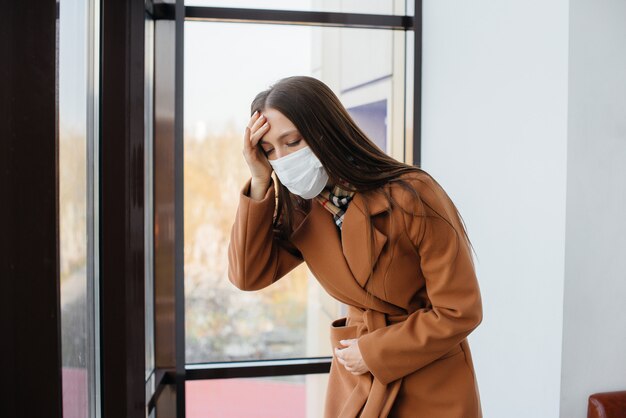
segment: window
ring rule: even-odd
[[[278,282],[258,292],[242,292],[228,281],[226,250],[240,190],[250,173],[241,155],[241,137],[249,116],[250,102],[256,93],[282,77],[295,74],[316,76],[330,85],[350,111],[383,150],[403,158],[404,144],[403,110],[397,111],[399,118],[388,117],[387,103],[395,103],[394,109],[403,109],[404,92],[404,60],[399,69],[392,59],[394,48],[404,51],[403,36],[394,38],[393,32],[378,29],[322,28],[303,26],[193,22],[186,22],[185,158],[185,259],[186,355],[187,363],[332,355],[328,335],[328,323],[343,313],[343,307],[321,288],[304,263]]]
[[[79,417],[96,416],[97,404],[98,360],[96,356],[97,338],[97,279],[96,275],[97,233],[96,177],[96,150],[94,143],[96,128],[97,84],[94,70],[97,64],[95,20],[98,4],[96,0],[87,1],[61,0],[59,11],[58,69],[59,75],[59,202],[62,358],[63,410],[64,417]]]
[[[338,1],[334,0],[300,0],[296,1],[288,0],[266,0],[262,1],[248,0],[187,0],[185,5],[190,6],[219,7],[238,8],[272,9],[302,11],[344,12],[372,14],[391,15],[405,15],[404,1],[386,0],[353,0],[349,1],[345,0]]]
[[[276,283],[257,292],[243,292],[232,285],[227,276],[227,247],[241,189],[250,174],[241,154],[241,143],[250,112],[250,103],[256,94],[281,78],[292,75],[306,75],[318,78],[330,86],[360,126],[388,154],[405,161],[412,151],[412,95],[406,92],[412,81],[407,81],[413,33],[395,29],[352,27],[345,25],[330,27],[307,24],[270,24],[262,21],[260,10],[248,10],[250,22],[188,19],[185,24],[184,119],[185,352],[188,372],[186,400],[187,416],[205,416],[210,413],[226,416],[246,415],[249,411],[230,411],[228,397],[249,387],[259,396],[266,390],[286,390],[298,406],[279,411],[261,406],[263,413],[272,416],[289,413],[293,416],[322,416],[327,375],[299,374],[278,378],[270,376],[220,380],[201,380],[236,361],[240,371],[248,365],[253,370],[258,361],[278,361],[314,358],[330,358],[329,323],[346,313],[346,306],[329,296],[303,263]],[[286,7],[318,10],[322,6],[289,3]],[[392,14],[391,4],[380,2],[382,9],[375,12]],[[350,2],[332,2],[349,10]],[[211,17],[213,8],[199,13]],[[239,402],[239,408],[254,403]]]

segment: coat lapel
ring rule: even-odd
[[[373,217],[385,213],[389,207],[389,203],[383,195],[376,193],[362,193],[356,192],[345,214],[341,233],[343,254],[355,278],[361,287],[365,287],[370,271],[376,264],[384,246],[387,241],[386,233],[377,228],[376,223],[372,220],[373,242],[371,242],[370,229],[368,223],[368,214]],[[365,203],[367,203],[369,211],[365,208]],[[367,202],[364,201],[367,194]]]
[[[344,215],[340,241],[339,234],[332,215],[315,200],[311,202],[311,209],[298,226],[290,239],[310,260],[333,269],[337,272],[342,271],[342,266],[354,279],[353,284],[357,282],[361,289],[365,287],[371,267],[375,265],[387,240],[386,234],[376,227],[376,223],[372,222],[374,237],[373,245],[370,252],[370,234],[367,217],[368,213],[373,217],[384,213],[389,207],[389,203],[385,197],[379,193],[365,192],[356,192]],[[342,280],[338,280],[333,286],[342,286]],[[350,290],[350,286],[346,286],[343,293]],[[369,212],[364,208],[367,202]]]

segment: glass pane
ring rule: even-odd
[[[281,376],[272,377],[224,379],[190,381],[186,383],[186,418],[215,417],[228,418],[251,417],[296,418],[313,418],[322,417],[324,410],[325,394],[328,378],[328,374],[311,374],[309,375]]]
[[[405,0],[265,0],[261,1],[255,0],[186,0],[184,5],[191,6],[242,8],[267,9],[308,11],[339,12],[390,15],[405,15],[406,11]]]
[[[146,16],[145,23],[145,80],[144,93],[145,113],[144,117],[145,137],[144,159],[145,177],[144,197],[145,219],[144,231],[145,245],[145,361],[145,379],[149,378],[155,367],[154,315],[154,218],[153,213],[154,209],[153,180],[153,152],[154,88],[154,21]]]
[[[304,263],[276,283],[256,292],[244,292],[236,288],[227,277],[227,250],[240,190],[250,174],[241,152],[243,133],[249,117],[250,103],[256,94],[281,78],[295,74],[314,76],[329,85],[362,128],[387,152],[400,160],[404,160],[404,54],[405,33],[384,30],[225,23],[187,22],[185,28],[185,253],[186,358],[188,363],[252,359],[287,358],[332,355],[329,338],[329,322],[343,315],[345,307],[326,293]]]
[[[96,376],[95,326],[96,298],[95,291],[94,245],[96,241],[93,227],[96,223],[94,213],[94,155],[93,140],[95,107],[97,100],[94,79],[94,60],[97,55],[94,49],[94,29],[96,1],[61,0],[59,7],[59,49],[58,53],[59,81],[59,194],[62,354],[63,407],[64,417],[82,417],[95,416]]]

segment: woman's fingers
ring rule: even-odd
[[[346,348],[343,349],[335,347],[335,353],[338,359],[342,361],[347,361],[344,357]]]
[[[246,131],[244,137],[245,140],[244,147],[251,152],[256,145],[259,139],[254,138],[259,126],[258,122],[261,120],[258,113],[255,113],[250,119],[246,127]]]
[[[352,373],[353,371],[354,373],[354,368],[351,364],[347,363],[349,362],[338,355],[336,357],[338,362],[348,371]]]
[[[244,134],[244,143],[243,145],[244,149],[244,153],[248,153],[251,151],[252,145],[251,147],[250,136],[251,136],[250,131],[250,127],[248,126],[246,126]]]
[[[339,352],[339,349],[335,348],[335,354],[337,359],[339,363],[345,366],[346,364],[346,360],[342,358]]]
[[[244,136],[243,155],[250,169],[251,174],[253,178],[264,179],[271,177],[272,169],[263,149],[258,146],[258,143],[269,127],[265,118],[260,112],[255,112],[249,120],[245,130]]]
[[[256,146],[262,137],[267,131],[269,127],[268,123],[262,114],[253,124],[251,128],[251,137],[250,139],[252,146]]]
[[[267,122],[259,128],[253,135],[251,140],[252,146],[256,146],[265,133],[269,130],[269,126]]]
[[[251,145],[252,127],[255,121],[257,120],[259,113],[257,110],[251,117],[248,122],[245,130],[244,137],[244,149],[249,151],[251,149]]]
[[[353,345],[357,343],[359,339],[349,339],[347,340],[340,340],[341,344],[349,347],[341,348],[335,347],[334,350],[337,360],[345,369],[353,374],[358,375],[367,372],[367,369],[363,366],[362,361],[362,356],[360,361],[354,349]]]
[[[267,131],[269,127],[269,125],[264,115],[260,114],[257,110],[250,119],[248,123],[246,132],[244,136],[245,142],[244,146],[248,149],[255,147],[258,143],[262,137]]]

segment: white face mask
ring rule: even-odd
[[[311,199],[319,194],[323,189],[327,183],[329,176],[319,160],[312,151],[308,145],[302,148],[283,157],[273,160],[268,160],[273,168],[282,184],[286,186],[291,193],[298,195],[305,199]]]

